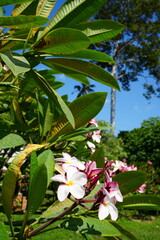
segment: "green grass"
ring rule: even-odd
[[[160,216],[152,216],[146,215],[148,216],[143,218],[145,219],[141,221],[142,217],[138,215],[134,216],[129,210],[128,214],[122,215],[124,214],[119,214],[123,217],[119,217],[118,221],[116,221],[120,226],[134,234],[138,240],[159,240],[160,238]],[[44,232],[44,233],[38,235],[33,237],[32,240],[100,240],[113,239],[111,238],[106,238],[98,236],[88,235],[85,237],[80,234],[68,230],[58,229],[52,229],[54,230]],[[14,220],[20,220],[22,219],[22,215],[14,215]],[[128,238],[124,236],[120,239],[128,240],[130,238]],[[5,226],[7,227],[5,228],[9,230],[9,226]]]
[[[138,240],[159,240],[160,238],[160,217],[156,217],[152,220],[140,220],[136,219],[130,220],[123,218],[121,218],[116,222],[124,228],[132,233],[136,236]],[[33,240],[80,240],[85,239],[84,236],[68,230],[57,229],[52,231],[51,231],[38,235],[33,238]],[[86,240],[103,240],[107,238],[96,236],[88,235]],[[127,237],[123,237],[124,240],[125,240],[129,239]]]

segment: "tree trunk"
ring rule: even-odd
[[[112,88],[111,91],[111,97],[110,112],[110,123],[112,127],[112,129],[111,131],[114,137],[115,133],[116,119],[116,90]],[[119,44],[119,40],[117,41],[116,42],[114,46],[113,55],[113,59],[116,60],[116,56]],[[117,64],[114,64],[112,67],[112,71],[111,73],[114,78],[116,78],[117,72]]]
[[[111,131],[113,135],[115,134],[115,130],[116,118],[116,90],[112,88],[111,91],[111,98],[110,113],[110,123],[113,129]],[[113,65],[112,72],[112,74],[115,78],[116,72],[116,65]]]

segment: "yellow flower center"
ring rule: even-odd
[[[106,206],[110,203],[105,203],[103,200],[103,205]]]
[[[73,181],[69,181],[65,184],[69,186],[71,185],[74,185]]]

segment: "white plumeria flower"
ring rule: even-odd
[[[126,163],[125,163],[121,161],[116,160],[116,162],[111,164],[111,166],[113,166],[114,167],[113,172],[118,171],[116,170],[120,170],[124,167],[126,167]]]
[[[87,144],[90,149],[91,149],[92,153],[96,152],[95,151],[95,147],[96,148],[95,144],[91,143],[93,142],[87,141]]]
[[[81,172],[79,172],[75,167],[69,166],[66,173],[66,176],[61,174],[55,175],[55,176],[51,178],[51,180],[61,182],[63,182],[64,183],[59,185],[57,193],[58,199],[60,202],[64,201],[67,197],[70,192],[76,199],[80,199],[84,197],[85,193],[85,188],[84,186],[87,182],[87,177],[85,173]]]
[[[92,140],[98,142],[96,143],[100,143],[101,139],[101,135],[100,135],[99,131],[94,131],[92,136]],[[98,132],[98,133],[97,134],[97,132]]]
[[[77,167],[78,169],[83,170],[85,169],[84,163],[80,161],[75,157],[71,157],[68,153],[64,153],[63,151],[62,156],[63,154],[63,158],[59,158],[55,159],[56,161],[61,162],[62,162],[62,167],[65,172],[67,172],[68,167],[71,166]]]
[[[105,196],[102,200],[100,204],[100,206],[98,212],[98,216],[100,220],[106,219],[105,218],[109,215],[110,215],[112,220],[115,221],[117,220],[118,216],[118,211],[114,204],[114,202],[113,198],[111,198],[109,193],[108,193],[106,189],[103,188],[103,192],[105,195]]]

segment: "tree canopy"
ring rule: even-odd
[[[160,6],[160,2],[155,0],[127,0],[123,1],[117,0],[109,0],[105,5],[96,15],[95,18],[100,20],[105,19],[110,19],[118,21],[126,26],[125,30],[111,41],[106,41],[102,43],[94,44],[93,48],[98,49],[103,52],[111,54],[114,59],[116,63],[116,71],[115,76],[121,83],[123,90],[130,90],[130,83],[139,80],[139,76],[143,76],[145,80],[143,85],[145,89],[144,95],[148,100],[154,95],[160,98],[160,71],[158,67],[159,61],[159,52],[160,54],[159,45],[159,34]],[[108,68],[112,73],[113,69],[113,65],[106,63],[99,63],[104,68]]]

